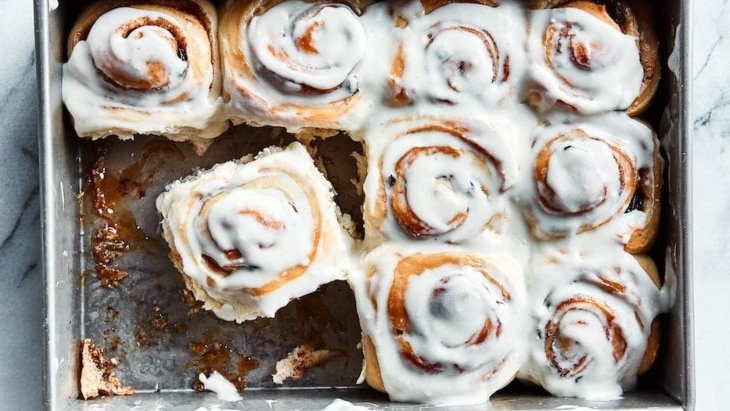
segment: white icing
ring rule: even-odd
[[[228,108],[231,117],[238,122],[260,123],[286,126],[294,131],[310,122],[318,122],[314,125],[347,128],[347,118],[320,121],[315,113],[303,118],[302,113],[328,112],[329,105],[343,102],[361,92],[361,63],[368,50],[368,36],[358,16],[347,5],[331,3],[312,4],[300,1],[285,1],[258,15],[254,15],[253,5],[246,9],[237,32],[228,34],[241,37],[234,42],[224,36],[221,40],[224,70],[224,88],[231,98]],[[244,55],[245,68],[232,56]]]
[[[369,280],[362,276],[354,276],[350,279],[354,289],[362,327],[372,340],[376,350],[384,385],[392,400],[447,404],[472,404],[485,402],[492,393],[508,383],[522,364],[525,346],[517,342],[526,340],[524,294],[521,269],[517,263],[505,255],[465,254],[455,247],[420,244],[418,248],[394,245],[385,245],[368,254],[363,263],[365,272],[374,275]],[[461,258],[465,255],[478,266],[450,261],[435,266],[428,266],[420,273],[407,270],[404,298],[408,321],[407,329],[397,332],[389,314],[391,286],[395,280],[403,284],[403,278],[396,278],[395,273],[401,261],[410,258],[438,258],[444,254]],[[429,367],[436,367],[427,373],[402,354],[396,335],[411,346],[414,356]]]
[[[591,247],[586,250],[577,248],[567,251],[550,248],[533,256],[529,278],[532,314],[537,326],[531,345],[529,359],[520,372],[520,377],[539,383],[554,395],[586,398],[592,400],[618,399],[624,390],[633,388],[646,349],[652,322],[659,313],[666,312],[673,302],[674,288],[669,276],[668,285],[659,290],[634,257],[615,247],[596,250]],[[546,345],[551,346],[556,355],[554,364],[546,354]],[[606,284],[616,283],[625,288],[610,292]],[[555,331],[553,344],[545,343],[551,327]],[[626,343],[616,345],[614,339]]]
[[[203,384],[205,389],[209,391],[215,392],[220,400],[230,402],[239,401],[243,399],[238,392],[235,386],[217,371],[215,371],[208,377],[203,373],[199,373],[199,379]]]
[[[570,7],[544,10],[534,10],[530,12],[528,43],[529,79],[535,84],[528,87],[530,93],[538,93],[530,98],[538,97],[532,102],[541,112],[553,108],[558,101],[568,105],[585,115],[628,108],[639,94],[644,74],[635,38],[624,34],[614,27],[585,11]],[[580,53],[581,58],[576,58],[573,52]],[[544,50],[547,42],[552,48]]]
[[[605,201],[607,196],[620,191],[619,170],[611,151],[605,144],[593,140],[583,141],[579,147],[570,141],[561,141],[553,147],[547,172],[547,185],[555,192],[555,200],[562,209],[569,213],[577,213],[587,207],[593,208]]]
[[[262,316],[271,317],[291,299],[300,297],[316,290],[319,285],[343,278],[350,264],[349,252],[351,241],[338,224],[330,185],[314,166],[313,161],[302,145],[295,143],[285,150],[264,155],[249,163],[228,162],[171,186],[157,199],[157,206],[165,220],[166,235],[182,259],[182,270],[204,293],[194,287],[197,296],[222,319],[242,321]],[[292,278],[282,276],[301,268],[300,275]],[[231,273],[222,272],[216,265]]]
[[[335,399],[334,401],[320,411],[370,411],[371,409],[367,407],[354,405],[350,402],[340,399]]]
[[[211,59],[212,51],[206,30],[202,25],[179,20],[176,16],[155,11],[120,6],[100,16],[91,27],[88,37],[76,44],[69,60],[64,66],[62,89],[64,103],[73,117],[75,130],[81,136],[100,137],[114,129],[129,133],[169,134],[172,139],[185,128],[199,129],[196,138],[213,138],[227,128],[227,122],[217,116],[221,103],[211,90],[215,73]],[[124,28],[128,23],[148,19],[153,22],[163,22],[184,37],[186,47],[181,49],[172,32],[153,24],[142,25],[126,34]],[[185,61],[180,57],[181,51],[185,51]]]
[[[401,79],[394,79],[411,99],[425,98],[432,103],[458,105],[464,107],[472,106],[491,107],[511,97],[516,97],[516,88],[522,78],[525,65],[524,58],[525,20],[523,12],[516,3],[507,3],[497,8],[476,4],[449,4],[425,14],[417,1],[409,1],[397,11],[409,24],[401,31],[405,70]]]
[[[555,115],[549,118],[550,124],[536,131],[532,148],[531,165],[526,168],[524,181],[528,183],[520,186],[520,197],[534,226],[535,233],[538,237],[550,239],[594,231],[609,241],[613,238],[625,244],[635,229],[643,228],[647,222],[647,214],[640,208],[625,212],[633,194],[642,188],[637,185],[636,190],[629,190],[621,176],[640,175],[639,171],[644,169],[645,184],[653,185],[654,152],[656,145],[652,130],[642,123],[632,119],[623,113],[608,113],[600,116],[580,117],[568,115]],[[535,179],[537,157],[544,150],[550,151],[546,178],[543,182]],[[617,152],[623,153],[630,163],[625,162]]]
[[[510,142],[516,128],[496,121],[489,123],[451,119],[446,122],[425,118],[417,121],[395,121],[379,127],[373,127],[365,137],[368,143],[369,171],[365,182],[366,204],[365,214],[385,220],[369,234],[378,242],[380,234],[391,239],[431,238],[441,242],[459,243],[473,240],[491,224],[493,231],[505,208],[505,195],[517,181],[518,167]],[[395,202],[410,208],[421,228],[415,232],[403,218],[403,212],[395,212]],[[387,214],[380,217],[383,210]]]
[[[248,40],[257,59],[266,69],[291,82],[309,86],[321,90],[332,89],[345,82],[355,67],[364,57],[367,42],[365,32],[357,17],[346,5],[312,5],[304,2],[290,1],[279,4],[258,17],[253,18],[248,28]],[[297,42],[311,35],[311,44],[305,48],[299,47]],[[285,55],[285,60],[276,53]]]

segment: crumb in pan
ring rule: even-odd
[[[95,398],[100,396],[117,395],[131,395],[136,392],[130,387],[124,386],[116,376],[114,370],[118,364],[115,358],[109,360],[104,357],[102,351],[92,343],[90,339],[84,339],[81,344],[81,369],[80,388],[81,396],[85,399]]]
[[[287,379],[291,379],[295,381],[301,380],[309,369],[322,364],[334,357],[342,356],[341,351],[324,350],[316,350],[307,345],[302,345],[297,347],[284,359],[278,361],[276,365],[276,374],[272,375],[274,384],[281,384]]]

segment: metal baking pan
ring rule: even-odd
[[[202,357],[190,351],[190,342],[209,340],[222,341],[234,362],[251,365],[249,357],[257,359],[256,367],[237,372],[248,381],[242,409],[320,410],[336,397],[386,410],[429,409],[421,406],[389,403],[386,397],[356,383],[362,358],[357,346],[359,330],[351,294],[345,283],[331,284],[315,295],[287,306],[274,320],[262,320],[240,325],[225,323],[185,305],[180,277],[166,258],[166,249],[161,246],[152,201],[165,182],[190,172],[190,166],[205,166],[256,151],[271,141],[281,143],[292,137],[263,135],[264,131],[235,126],[202,157],[195,157],[187,146],[144,139],[132,143],[80,141],[73,131],[61,101],[61,81],[67,32],[86,2],[35,0],[36,45],[40,107],[39,130],[42,208],[45,336],[43,397],[45,410],[137,409],[142,410],[192,410],[221,403],[214,394],[195,393],[192,388]],[[659,265],[678,278],[677,301],[667,318],[660,356],[652,372],[641,379],[639,388],[616,401],[600,403],[552,397],[539,390],[515,383],[492,398],[491,408],[510,410],[552,409],[570,406],[618,410],[628,409],[691,410],[694,406],[694,382],[692,308],[690,107],[691,91],[691,0],[657,1],[655,21],[661,42],[664,65],[660,92],[646,118],[658,130],[667,164],[661,238],[653,252]],[[91,233],[97,221],[88,217],[79,206],[79,197],[85,189],[90,165],[106,146],[106,166],[111,171],[128,169],[152,141],[161,142],[174,160],[154,165],[155,175],[145,193],[129,204],[146,242],[118,261],[129,274],[114,291],[100,286],[89,250]],[[118,377],[138,390],[135,396],[105,398],[86,401],[79,399],[79,340],[89,337],[111,357],[119,357]],[[333,350],[339,354],[321,367],[311,369],[302,380],[278,388],[270,381],[275,362],[300,343]],[[327,167],[335,165],[337,156],[326,156],[348,143],[342,139],[317,147]],[[344,187],[346,178],[334,182],[336,188]],[[241,408],[240,404],[227,404],[225,408]]]

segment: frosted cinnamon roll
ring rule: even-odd
[[[520,377],[537,383],[554,395],[586,398],[593,400],[609,400],[619,398],[623,391],[633,388],[639,375],[647,371],[655,360],[659,346],[661,327],[657,317],[671,306],[674,290],[670,282],[661,288],[659,275],[653,262],[647,256],[633,256],[618,250],[613,252],[602,247],[592,252],[584,253],[574,249],[569,251],[551,251],[533,256],[530,277],[530,296],[535,324],[534,333],[528,340],[531,344],[528,362],[520,373]]]
[[[594,117],[552,117],[553,123],[537,131],[532,149],[533,157],[531,184],[527,185],[533,192],[525,196],[529,201],[525,215],[536,236],[541,239],[555,239],[590,232],[598,232],[624,245],[626,251],[633,253],[644,252],[650,248],[658,230],[663,164],[655,134],[648,126],[621,113],[612,113]]]
[[[364,336],[365,376],[367,383],[374,388],[387,393],[395,401],[460,405],[484,403],[496,391],[511,381],[524,360],[524,350],[521,342],[526,340],[524,293],[521,270],[515,261],[506,256],[467,253],[451,247],[423,245],[416,249],[387,244],[370,253],[363,262],[363,274],[351,277]]]
[[[555,109],[573,111],[583,114],[592,114],[616,110],[625,110],[632,115],[638,115],[647,108],[657,89],[660,75],[658,41],[652,27],[648,2],[576,0],[541,0],[533,2],[534,10],[530,11],[528,42],[529,78],[527,90],[527,101],[540,111]]]
[[[221,7],[221,27],[219,32],[224,73],[224,86],[230,114],[234,122],[244,122],[254,125],[270,125],[283,126],[295,131],[301,127],[342,128],[358,106],[360,99],[361,62],[365,57],[368,45],[366,32],[359,18],[363,10],[363,3],[357,0],[336,2],[283,0],[227,0]]]
[[[72,29],[68,42],[68,62],[64,65],[62,90],[63,100],[72,117],[77,135],[94,139],[115,135],[122,139],[130,139],[136,134],[150,134],[163,135],[175,141],[191,141],[200,154],[208,147],[212,139],[228,129],[228,121],[219,115],[221,88],[216,34],[217,28],[217,14],[212,5],[204,0],[166,0],[128,1],[115,0],[95,3],[81,15]]]
[[[392,62],[387,85],[386,101],[392,106],[400,106],[421,101],[442,105],[478,105],[482,107],[494,106],[515,95],[524,67],[524,14],[515,3],[506,3],[498,7],[494,1],[459,2],[424,0],[410,0],[394,7],[394,21],[401,39]]]
[[[284,150],[268,149],[252,161],[237,161],[224,163],[172,184],[157,200],[157,207],[163,218],[164,235],[171,249],[171,258],[195,296],[220,318],[240,322],[262,316],[273,317],[276,311],[292,300],[314,291],[322,284],[343,278],[348,268],[351,240],[338,223],[338,210],[333,201],[332,187],[315,167],[312,159],[301,144],[295,143]]]
[[[367,233],[370,241],[420,239],[430,239],[438,242],[459,243],[473,239],[484,232],[498,233],[506,217],[504,194],[512,188],[517,178],[517,163],[508,140],[513,137],[510,129],[504,124],[475,121],[422,118],[398,120],[370,130],[366,137],[369,160],[368,171],[364,186],[366,201],[364,212]]]

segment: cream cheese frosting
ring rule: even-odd
[[[63,67],[62,95],[64,103],[73,117],[75,130],[79,136],[98,138],[111,134],[130,139],[135,134],[163,134],[174,140],[192,140],[196,143],[218,136],[229,126],[227,120],[219,116],[222,101],[215,86],[218,74],[214,64],[217,60],[217,48],[212,44],[206,27],[189,15],[167,8],[118,7],[105,12],[94,22],[85,38],[74,45],[69,61]],[[215,17],[209,19],[210,29],[215,30]]]
[[[158,198],[157,207],[163,217],[164,234],[177,258],[173,258],[199,300],[223,319],[242,321],[262,316],[273,317],[276,311],[291,300],[315,291],[321,285],[344,277],[350,268],[349,252],[352,241],[339,224],[331,186],[316,168],[310,156],[302,145],[295,143],[282,151],[266,151],[252,161],[224,163],[173,184]]]

